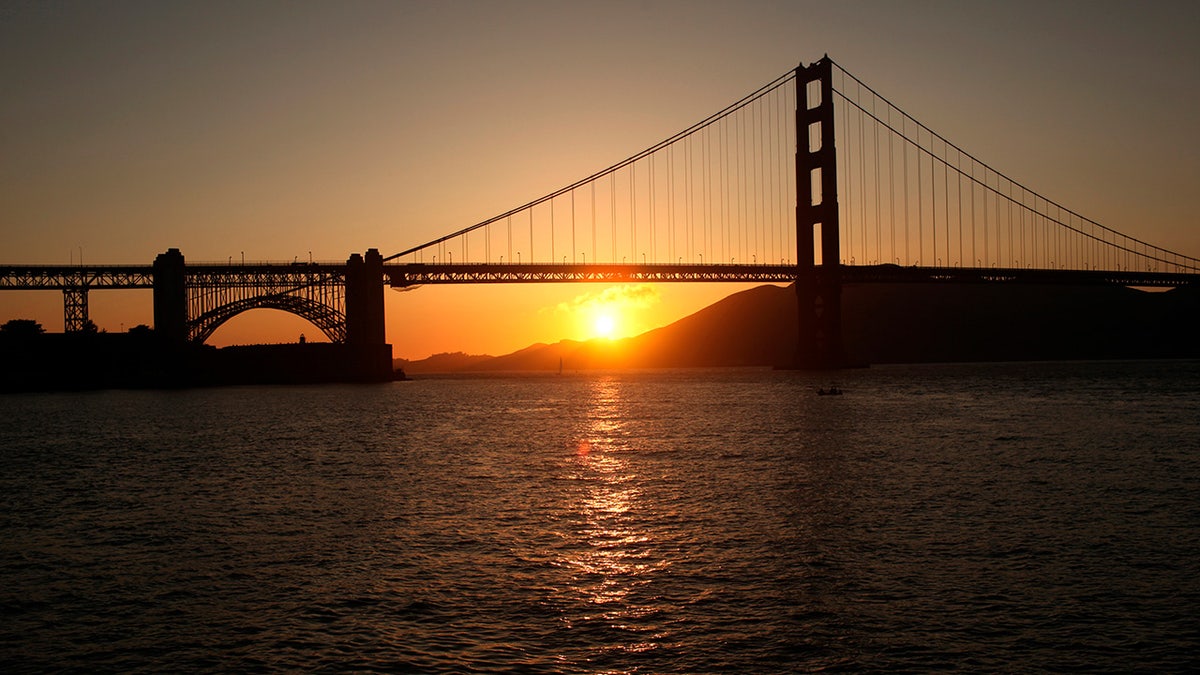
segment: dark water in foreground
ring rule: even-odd
[[[0,669],[6,672],[82,669],[91,671],[338,670],[408,672],[781,672],[818,670],[1181,671],[1200,666],[1200,362],[887,367],[829,375],[734,370],[415,381],[373,386],[280,387],[1,396],[0,408]],[[818,398],[815,388],[837,383],[846,395]]]

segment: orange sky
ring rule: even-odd
[[[1182,253],[1200,255],[1200,229],[1191,200],[1200,178],[1200,133],[1193,121],[1200,99],[1200,10],[1188,2],[825,3],[631,2],[596,3],[92,3],[8,6],[0,29],[0,263],[150,263],[158,252],[178,246],[190,261],[340,259],[374,246],[387,255],[491,217],[599,170],[698,121],[799,63],[830,56],[943,135],[1012,177],[1103,224]],[[387,293],[388,335],[397,356],[420,358],[439,351],[503,353],[531,344],[594,335],[593,307],[605,285],[432,287]],[[619,320],[622,335],[678,319],[742,286],[677,284],[640,289]],[[234,319],[214,335],[214,344],[315,338],[317,331],[300,319],[261,309]],[[110,332],[152,321],[149,292],[91,292],[91,317]],[[2,292],[0,318],[34,317],[52,331],[63,327],[60,294]]]

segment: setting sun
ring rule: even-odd
[[[612,339],[615,335],[616,329],[616,320],[610,312],[606,312],[597,315],[593,324],[593,331],[596,337],[608,339]]]
[[[573,300],[555,305],[554,311],[572,320],[576,339],[584,340],[599,339],[616,340],[632,336],[656,326],[653,322],[648,325],[647,317],[651,316],[660,299],[659,291],[650,284],[620,284],[597,290],[590,290],[577,296]]]

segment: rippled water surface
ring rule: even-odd
[[[0,396],[0,666],[6,673],[74,669],[132,672],[318,669],[403,672],[775,672],[880,669],[1185,671],[1200,664],[1200,363],[1156,362],[893,367],[820,375],[752,370],[685,371],[412,381],[374,386],[273,387]],[[817,386],[841,385],[844,396],[816,396]]]

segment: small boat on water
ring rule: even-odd
[[[844,393],[838,387],[834,386],[829,388],[828,390],[823,388],[819,388],[816,395],[822,396],[837,395],[841,395]]]

